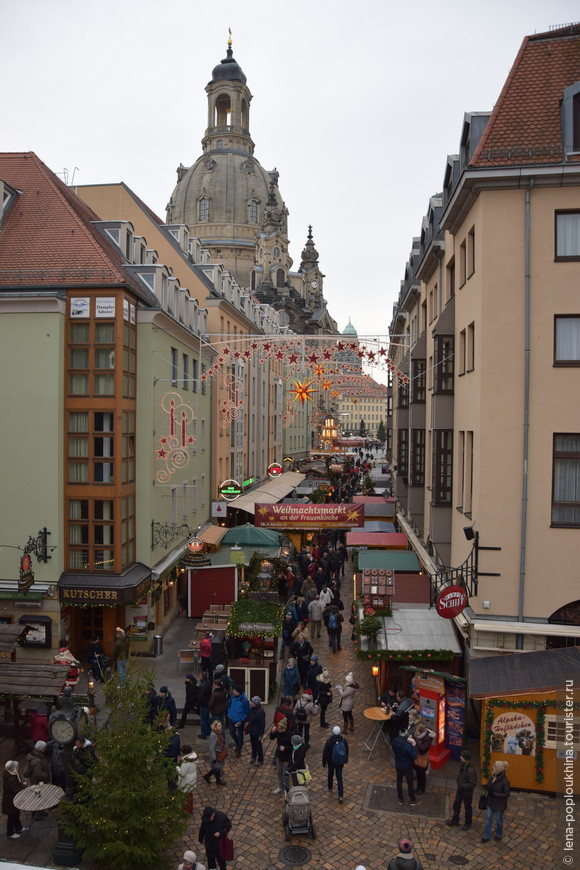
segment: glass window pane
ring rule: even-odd
[[[88,395],[89,378],[88,374],[73,374],[69,376],[70,392],[71,395]]]
[[[69,367],[72,369],[89,369],[89,353],[88,348],[71,348],[69,352]]]
[[[112,483],[114,479],[114,475],[113,473],[114,467],[113,463],[103,462],[94,462],[94,481],[98,483]]]
[[[580,212],[575,213],[557,214],[557,256],[580,256]]]
[[[89,340],[89,324],[84,324],[77,323],[71,324],[70,331],[70,342],[73,344],[86,344]]]
[[[69,457],[73,458],[88,457],[88,445],[89,443],[87,435],[80,437],[69,437],[68,442],[68,453]]]
[[[88,463],[82,462],[68,462],[68,479],[70,483],[88,483]]]
[[[115,334],[114,332],[115,328],[115,323],[96,324],[95,329],[95,344],[114,344]]]
[[[104,571],[112,570],[114,566],[113,550],[105,549],[95,549],[95,558],[93,566],[95,570],[106,570]]]
[[[68,431],[72,433],[77,432],[87,432],[89,424],[88,416],[88,412],[70,412],[68,418],[69,421],[68,426]]]
[[[94,503],[94,517],[98,520],[114,520],[114,502],[111,500],[96,500]]]
[[[69,519],[88,519],[89,514],[88,511],[88,500],[76,500],[69,500]]]
[[[115,352],[114,348],[95,348],[95,369],[114,369],[115,365]]]
[[[114,389],[115,383],[113,374],[94,374],[94,395],[114,395]]]
[[[114,415],[109,412],[94,412],[94,429],[98,432],[113,432],[114,420]]]
[[[71,569],[86,570],[88,567],[89,554],[87,549],[83,550],[75,550],[71,549],[69,552],[69,564]]]
[[[580,317],[556,317],[556,352],[555,357],[556,361],[580,361]]]

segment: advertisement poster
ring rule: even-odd
[[[70,305],[70,315],[71,319],[86,318],[90,316],[90,297],[72,297]]]
[[[115,318],[115,297],[97,297],[96,299],[95,318]]]
[[[304,529],[339,528],[364,527],[364,504],[299,504],[282,503],[278,504],[255,504],[255,519],[254,523],[256,527]]]
[[[447,710],[447,747],[451,750],[453,759],[458,761],[463,744],[463,740],[465,716],[465,691],[463,685],[451,683],[447,683],[446,688]]]
[[[535,723],[526,715],[513,710],[504,712],[494,719],[491,730],[491,752],[519,755],[536,756],[536,742]]]

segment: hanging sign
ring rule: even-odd
[[[349,528],[364,526],[364,504],[303,504],[281,503],[279,504],[256,504],[254,524],[257,527],[292,529]]]
[[[237,481],[230,479],[228,479],[221,484],[219,488],[219,492],[222,497],[228,501],[232,501],[239,497],[242,493],[243,489]]]
[[[187,545],[189,550],[194,554],[202,554],[205,548],[205,542],[201,538],[193,536],[195,537],[190,538]]]
[[[438,614],[442,617],[448,619],[454,618],[460,614],[468,604],[468,598],[466,590],[462,587],[455,585],[447,587],[441,591],[436,600],[436,609]]]
[[[279,476],[283,473],[283,466],[279,463],[275,462],[268,465],[268,474],[270,478],[275,478]]]

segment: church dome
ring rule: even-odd
[[[241,68],[233,57],[232,47],[228,47],[227,52],[227,57],[220,62],[213,70],[212,75],[212,82],[225,81],[239,81],[246,85],[247,79]]]
[[[357,337],[357,332],[355,328],[352,324],[350,319],[349,317],[349,322],[345,328],[342,333],[344,336],[348,336]]]

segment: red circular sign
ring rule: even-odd
[[[279,476],[283,473],[283,468],[281,464],[277,463],[271,463],[268,468],[268,475],[272,478]]]
[[[188,549],[193,553],[202,553],[204,549],[204,541],[197,537],[192,537],[188,542]]]
[[[21,569],[23,573],[29,573],[31,570],[31,560],[30,555],[26,554],[21,557]]]
[[[444,618],[450,619],[455,617],[461,613],[468,603],[468,597],[465,589],[457,585],[453,585],[445,588],[441,591],[436,600],[436,608],[439,615]]]

